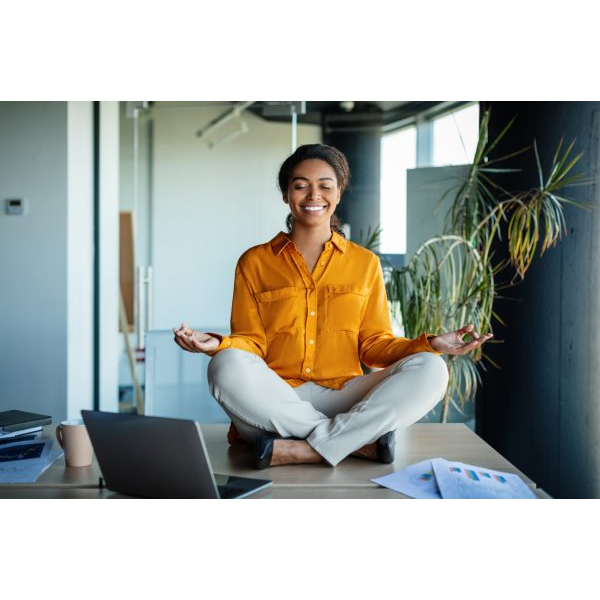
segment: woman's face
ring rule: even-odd
[[[294,220],[294,225],[329,228],[330,219],[340,200],[341,195],[334,170],[327,162],[317,159],[309,159],[298,164],[293,171],[284,200],[289,204]]]

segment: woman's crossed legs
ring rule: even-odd
[[[405,358],[384,369],[353,378],[340,391],[323,387],[311,382],[294,389],[280,377],[257,355],[237,349],[228,349],[220,352],[211,359],[208,369],[209,390],[232,420],[242,437],[253,444],[256,436],[270,431],[282,437],[295,437],[308,443],[305,454],[308,462],[317,462],[321,457],[332,466],[364,446],[373,443],[386,432],[411,425],[430,411],[443,397],[449,379],[444,360],[432,353],[418,353]],[[282,440],[278,447],[283,452],[286,440]],[[297,442],[295,449],[301,451],[301,442]],[[292,449],[294,441],[290,439],[288,451]],[[313,460],[309,460],[311,451]]]

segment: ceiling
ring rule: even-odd
[[[195,109],[200,107],[220,108],[224,111],[206,126],[210,129],[215,123],[230,120],[238,116],[242,110],[248,110],[260,118],[275,122],[290,123],[293,104],[296,108],[297,122],[301,124],[310,124],[320,126],[325,133],[345,131],[356,131],[381,127],[388,131],[394,130],[399,125],[422,113],[434,114],[465,103],[460,101],[310,101],[303,102],[295,101],[257,101],[253,102],[229,101],[212,102],[200,101],[188,101],[184,102],[148,102],[151,108],[165,110]]]
[[[325,129],[352,128],[370,126],[392,126],[396,123],[412,118],[421,113],[433,111],[437,108],[446,110],[451,106],[458,106],[464,102],[451,102],[439,101],[306,101],[304,114],[298,108],[297,113],[298,123],[319,125]],[[255,101],[246,110],[266,120],[289,123],[291,116],[290,106],[295,105],[300,108],[301,102],[279,101]],[[202,101],[168,102],[146,102],[153,108],[181,110],[187,108],[191,109],[201,107],[222,108],[224,113],[246,103],[238,101],[228,101],[212,102]]]
[[[324,127],[331,126],[341,126],[345,124],[350,126],[375,124],[386,125],[407,119],[432,108],[442,103],[442,101],[306,101],[306,114],[298,114],[298,122],[320,125]],[[290,113],[279,115],[271,115],[269,108],[274,104],[283,104],[266,101],[259,101],[252,105],[249,110],[267,120],[289,122]]]

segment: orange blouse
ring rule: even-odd
[[[425,333],[413,340],[393,336],[382,270],[379,259],[375,254],[333,232],[311,274],[300,251],[284,233],[280,233],[269,242],[253,247],[241,256],[236,267],[231,316],[231,335],[220,337],[220,344],[211,356],[224,349],[236,348],[257,354],[292,387],[311,381],[325,387],[340,389],[349,380],[362,373],[361,362],[368,367],[383,368],[404,357],[419,352],[435,352],[429,344]]]

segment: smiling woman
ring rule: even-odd
[[[349,455],[386,462],[394,461],[395,429],[407,427],[429,412],[444,396],[449,374],[440,353],[462,354],[473,350],[487,340],[469,327],[435,337],[423,333],[413,340],[393,336],[381,266],[377,255],[345,239],[334,214],[351,177],[348,162],[340,150],[321,144],[300,146],[281,166],[278,179],[283,201],[289,205],[288,234],[281,232],[270,241],[245,251],[236,266],[230,336],[195,331],[184,325],[174,330],[176,343],[186,351],[205,353],[212,357],[208,369],[209,390],[233,421],[228,438],[231,444],[244,441],[254,445],[256,468],[292,463],[323,462],[333,466]],[[360,363],[380,370],[364,375]]]
[[[343,235],[340,221],[334,212],[349,182],[350,172],[346,158],[341,152],[334,148],[320,144],[303,145],[283,163],[279,173],[278,182],[284,201],[290,205],[291,211],[287,218],[286,225],[290,234],[292,233],[294,220],[299,214],[314,213],[323,217],[321,222],[329,217],[330,229]],[[299,208],[295,211],[294,202],[299,202]],[[334,207],[327,211],[332,202]],[[291,193],[287,192],[291,183]]]

